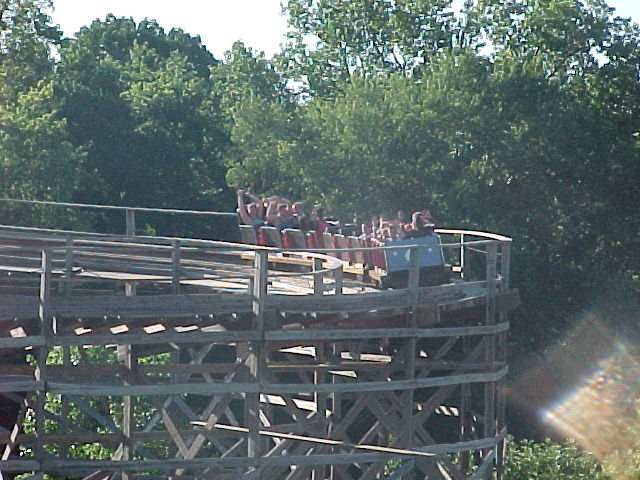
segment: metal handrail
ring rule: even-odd
[[[123,206],[96,204],[86,204],[66,202],[59,202],[8,198],[0,198],[0,202],[39,205],[46,205],[69,208],[80,208],[104,210],[133,211],[163,213],[214,216],[237,216],[237,213],[196,210],[159,208]]]

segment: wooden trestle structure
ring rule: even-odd
[[[0,425],[0,470],[5,476],[27,472],[37,479],[48,473],[57,478],[110,479],[381,479],[482,479],[499,477],[505,437],[505,396],[507,312],[518,304],[518,293],[508,287],[510,239],[498,235],[441,229],[447,260],[456,266],[450,284],[420,288],[417,247],[410,249],[412,265],[407,288],[381,291],[345,273],[345,264],[327,252],[296,252],[210,241],[154,237],[118,236],[0,226]]]

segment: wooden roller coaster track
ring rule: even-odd
[[[518,305],[518,293],[509,287],[510,239],[499,235],[459,230],[440,230],[447,261],[455,266],[448,284],[420,287],[419,246],[408,248],[411,266],[407,288],[382,291],[348,273],[344,262],[326,252],[294,251],[196,239],[136,236],[131,213],[127,212],[128,234],[123,236],[0,225],[0,469],[1,473],[91,479],[336,479],[483,479],[500,477],[506,428],[504,379],[507,372],[507,312]]]

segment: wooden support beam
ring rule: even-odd
[[[41,257],[40,290],[39,297],[39,312],[40,334],[45,341],[43,345],[39,347],[36,356],[36,363],[35,380],[43,387],[36,392],[36,402],[34,411],[36,439],[35,450],[36,458],[41,459],[45,458],[46,452],[43,437],[45,433],[45,413],[46,391],[48,378],[47,367],[47,361],[49,349],[47,340],[53,336],[53,319],[50,313],[50,296],[51,272],[52,268],[50,251],[42,250]]]
[[[268,283],[268,254],[264,252],[256,252],[254,261],[253,300],[254,329],[260,337],[256,340],[248,343],[249,354],[246,361],[251,381],[259,387],[253,392],[246,394],[246,413],[248,429],[247,452],[249,458],[256,458],[261,456],[262,448],[259,436],[260,426],[260,385],[264,368],[264,346],[265,312]]]
[[[412,247],[410,251],[410,267],[408,285],[408,289],[410,293],[411,304],[407,314],[407,328],[412,329],[417,328],[418,291],[420,283],[420,272],[419,265],[421,250],[419,247]],[[404,426],[403,431],[404,440],[403,444],[409,447],[414,446],[414,429],[415,425],[413,420],[414,400],[414,390],[409,390],[403,393],[405,404],[402,417],[402,421]],[[405,378],[410,381],[414,380],[416,376],[417,337],[409,337],[405,349],[405,359],[406,369]]]
[[[323,263],[322,259],[318,258],[314,258],[312,270],[313,274],[313,292],[314,296],[322,296],[324,293],[324,280]]]
[[[69,297],[72,293],[73,285],[72,278],[73,280],[73,263],[74,259],[73,250],[73,237],[69,234],[67,234],[65,243],[66,248],[65,253],[65,272],[64,293],[65,297]]]
[[[488,325],[493,325],[497,323],[495,298],[497,293],[497,258],[498,242],[494,241],[487,244],[487,259],[486,270],[487,292],[486,317],[485,323]],[[495,436],[496,428],[496,382],[487,382],[484,386],[484,436]],[[486,350],[485,351],[485,361],[493,365],[496,359],[496,340],[495,336],[490,336],[485,339]],[[484,455],[485,457],[490,454],[492,450],[485,450]],[[495,459],[495,447],[493,451]]]
[[[172,294],[180,294],[181,262],[181,244],[179,240],[174,240],[172,243],[172,253],[171,257],[172,273]]]

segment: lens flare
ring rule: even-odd
[[[549,354],[550,363],[546,368],[552,370],[555,385],[571,385],[570,381],[573,377],[573,387],[567,392],[557,388],[550,388],[557,391],[553,396],[557,400],[546,403],[549,407],[541,409],[540,414],[543,421],[559,436],[573,439],[584,448],[603,460],[615,452],[629,448],[640,431],[640,423],[636,408],[640,390],[640,358],[637,347],[620,338],[595,314],[589,314],[582,320],[560,345]]]

